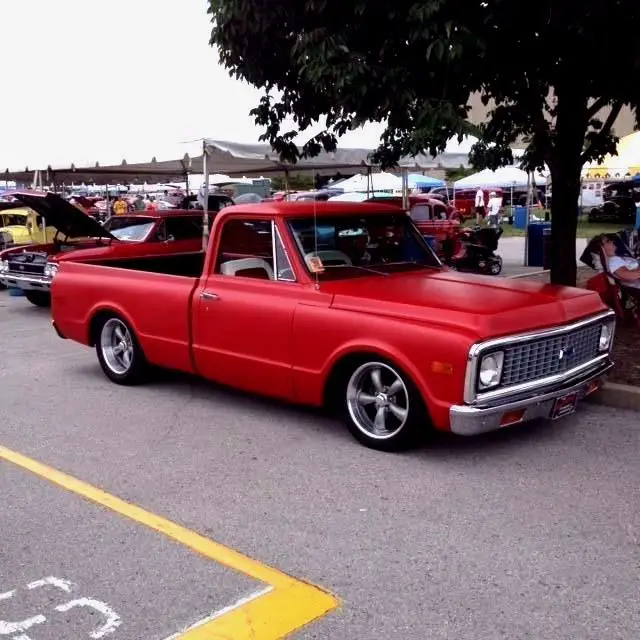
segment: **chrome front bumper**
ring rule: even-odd
[[[538,419],[549,419],[556,400],[568,395],[577,394],[579,401],[600,387],[603,376],[614,366],[610,360],[606,360],[597,367],[564,382],[532,392],[526,397],[505,398],[494,403],[488,403],[484,405],[455,405],[450,408],[450,430],[457,435],[471,436],[493,431]],[[504,424],[505,415],[524,410],[521,420]]]
[[[52,279],[44,276],[17,274],[13,272],[9,272],[0,276],[0,284],[4,285],[8,288],[17,288],[28,291],[39,291],[50,292]]]

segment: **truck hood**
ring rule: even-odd
[[[570,322],[606,310],[597,294],[584,290],[515,279],[473,275],[441,270],[391,274],[387,277],[366,277],[321,283],[321,290],[333,295],[332,307],[337,309],[392,317],[450,327],[481,340],[550,327]]]
[[[97,237],[118,240],[113,235],[95,220],[56,194],[39,192],[15,192],[10,195],[45,218],[47,224],[54,227],[66,236],[71,238],[90,237]]]

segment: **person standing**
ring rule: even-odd
[[[485,208],[484,191],[479,187],[475,196],[475,203],[476,221],[478,225],[480,225],[486,214]]]
[[[118,195],[112,207],[113,215],[118,216],[126,215],[129,211],[129,206],[127,202],[121,197],[123,196]]]

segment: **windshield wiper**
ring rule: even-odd
[[[379,275],[383,277],[387,277],[390,275],[384,272],[378,271],[371,268],[356,265],[342,264],[337,265],[324,265],[324,269],[345,268],[350,268],[372,273]]]

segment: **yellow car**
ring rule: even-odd
[[[43,227],[43,218],[32,210],[26,207],[21,208],[14,208],[4,211],[0,211],[0,233],[8,233],[13,240],[13,245],[19,245],[37,243],[51,243],[57,231],[55,227],[49,226]]]

